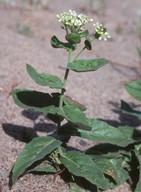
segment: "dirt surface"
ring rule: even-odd
[[[21,5],[19,1],[11,5],[0,5],[0,107],[0,186],[0,192],[6,192],[10,191],[8,185],[10,171],[20,152],[28,141],[37,135],[46,135],[51,132],[55,128],[53,123],[45,119],[42,115],[27,111],[20,108],[14,104],[11,94],[11,90],[15,87],[26,88],[46,91],[46,89],[35,84],[28,76],[25,67],[26,63],[32,64],[38,71],[52,73],[62,77],[64,73],[63,67],[66,65],[67,57],[66,52],[62,50],[52,48],[50,44],[50,38],[54,35],[63,40],[64,34],[56,18],[57,14],[70,9],[90,15],[95,21],[103,22],[112,36],[111,40],[107,42],[95,42],[95,48],[90,52],[85,52],[82,58],[86,58],[104,57],[111,61],[108,65],[93,73],[78,74],[71,72],[67,86],[67,94],[76,100],[87,106],[87,114],[91,117],[102,119],[111,124],[116,126],[131,123],[137,127],[136,123],[123,116],[120,111],[120,99],[130,102],[135,102],[126,92],[123,87],[123,82],[133,79],[139,79],[141,74],[141,67],[136,47],[138,46],[137,27],[141,10],[141,1],[137,0],[120,0],[116,1],[110,0],[105,0],[105,5],[98,3],[101,1],[95,1],[91,10],[88,5],[88,1],[84,0],[75,1],[75,0],[68,1],[64,0],[54,0],[48,2],[48,7],[44,9],[40,7],[32,7],[26,4]],[[29,174],[22,176],[13,187],[11,191],[12,192],[68,192],[68,186],[59,176],[54,183],[54,177],[45,175],[40,176]],[[84,150],[93,144],[76,138],[71,140],[70,145],[79,149]],[[126,183],[116,189],[107,192],[130,192],[131,190],[129,185]]]

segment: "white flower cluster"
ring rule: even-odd
[[[71,33],[72,32],[78,32],[84,29],[82,27],[86,24],[93,21],[93,20],[88,17],[88,16],[81,14],[77,14],[75,11],[69,10],[69,12],[64,12],[59,15],[57,15],[57,20],[58,18],[59,22],[63,23],[64,25],[67,30],[69,29]]]
[[[102,24],[99,24],[98,22],[95,24],[93,24],[95,28],[96,34],[97,32],[98,38],[99,40],[103,40],[107,41],[108,38],[110,38],[110,36],[108,32],[107,32],[105,28],[103,28]]]

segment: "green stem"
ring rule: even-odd
[[[66,25],[63,26],[65,26],[66,33],[68,36],[68,29]]]
[[[94,36],[91,40],[92,42],[96,39],[95,36],[94,34]]]
[[[63,82],[64,88],[61,89],[61,93],[59,103],[59,108],[62,108],[63,104],[63,100],[64,94],[66,90],[65,89],[67,81],[67,79],[69,74],[69,70],[66,66],[66,69]],[[61,117],[60,120],[58,123],[56,132],[57,134],[57,139],[59,139],[59,136],[58,131],[61,125]],[[68,63],[69,63],[71,59],[71,55],[72,51],[70,48],[68,58]]]
[[[76,56],[73,60],[74,61],[77,59],[86,48],[86,46],[84,46]],[[91,38],[92,43],[95,39],[95,36],[92,40]]]
[[[66,69],[63,82],[64,88],[62,89],[61,90],[61,94],[60,98],[59,107],[61,108],[63,104],[63,96],[65,92],[65,87],[66,87],[67,79],[69,74],[69,70],[66,66]],[[68,60],[68,64],[70,62],[71,58],[71,56],[72,50],[69,50]]]
[[[67,79],[69,74],[69,70],[66,66],[66,69],[63,82],[64,88],[61,89],[61,93],[59,103],[59,108],[61,109],[63,105],[63,100],[64,94],[66,90],[65,89],[67,81]],[[87,47],[84,46],[76,56],[73,60],[74,62],[76,60],[85,49]],[[57,128],[56,132],[57,136],[56,136],[58,140],[59,138],[59,136],[58,131],[61,125],[61,117],[60,120],[57,125]],[[70,63],[71,59],[72,50],[70,48],[68,56],[68,63]]]
[[[76,60],[85,49],[87,47],[84,46],[81,50],[76,56],[73,60],[74,62]]]

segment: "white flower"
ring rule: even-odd
[[[110,38],[110,36],[108,32],[106,31],[106,27],[105,29],[101,23],[100,25],[97,21],[97,23],[93,24],[96,32],[95,36],[97,37],[95,38],[99,38],[97,39],[107,41],[108,38]]]
[[[57,18],[59,22],[63,23],[66,29],[70,31],[67,32],[78,32],[84,29],[82,27],[86,24],[93,21],[93,20],[88,17],[88,16],[81,14],[76,13],[75,11],[69,10],[69,12],[64,12],[59,15],[57,15]]]
[[[97,32],[102,29],[102,24],[99,24],[98,22],[93,24],[95,28],[96,33]]]

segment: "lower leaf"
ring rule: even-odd
[[[111,187],[114,188],[123,183],[127,180],[129,176],[127,171],[122,167],[122,165],[124,161],[123,159],[109,159],[101,158],[101,156],[98,157],[100,158],[96,158],[95,161],[97,164],[102,169],[103,173],[104,173],[109,176],[110,179],[111,177]],[[94,159],[94,156],[93,157]],[[115,182],[112,182],[113,181]]]
[[[49,173],[55,173],[56,171],[56,169],[50,164],[51,163],[47,161],[43,161],[42,163],[33,168],[28,171],[29,172],[36,172]]]
[[[107,179],[104,175],[102,171],[89,155],[87,155],[77,151],[69,151],[71,152],[67,152],[62,156],[61,156],[60,160],[69,171],[70,172],[76,176],[82,177],[84,178],[91,183],[98,186],[98,188],[105,189],[111,188],[110,187],[110,185]]]
[[[47,155],[57,148],[57,147],[61,145],[61,143],[60,141],[55,139],[51,137],[36,137],[38,138],[34,138],[31,142],[27,144],[19,156],[13,168],[12,173],[12,183],[15,183],[19,176],[21,176],[26,170],[28,168],[34,163],[42,159]]]
[[[141,190],[141,153],[140,155],[139,150],[138,152],[136,149],[135,154],[138,160],[139,164],[139,177],[138,182],[136,186],[135,192],[140,192]]]
[[[67,123],[60,128],[59,133],[61,135],[69,135],[78,136],[87,139],[99,142],[109,143],[115,145],[123,147],[127,146],[140,140],[141,140],[141,136],[136,130],[131,127],[126,126],[117,128],[110,125],[102,121],[94,119],[92,119],[91,122],[92,129],[89,131],[83,130],[78,127]]]

